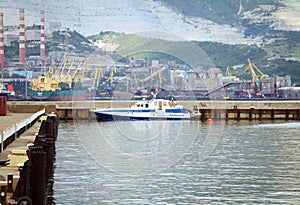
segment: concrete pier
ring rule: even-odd
[[[2,141],[3,149],[0,153],[1,166],[0,167],[0,181],[1,189],[5,194],[0,199],[0,204],[24,204],[46,204],[47,194],[52,190],[54,167],[55,142],[58,132],[58,118],[54,115],[49,115],[46,120],[39,122],[38,119],[46,110],[42,110],[35,113],[10,113],[6,116],[0,117],[1,129],[2,139],[7,138]],[[16,129],[14,133],[7,137],[5,133],[7,130],[11,130],[11,127],[16,128],[25,122],[26,125],[20,129]],[[18,157],[24,158],[23,162],[19,164],[16,163]],[[14,153],[18,153],[12,158],[8,157]],[[11,159],[10,161],[6,159]]]
[[[300,101],[266,101],[262,100],[256,101],[252,100],[248,101],[228,101],[225,100],[221,101],[178,101],[178,104],[182,104],[184,108],[191,112],[196,109],[202,114],[199,120],[205,120],[209,118],[213,118],[223,120],[261,120],[268,119],[274,120],[278,119],[291,120],[300,120]],[[37,102],[8,102],[8,110],[12,112],[19,110],[28,110],[35,111],[39,109],[45,108],[46,113],[55,112],[62,120],[90,120],[95,118],[94,114],[90,112],[90,109],[112,107],[129,107],[137,101],[126,100],[121,101],[73,101]]]

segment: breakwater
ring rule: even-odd
[[[198,111],[202,115],[194,119],[205,120],[209,118],[220,120],[275,120],[279,119],[286,120],[300,120],[300,101],[251,101],[224,101],[179,101],[178,103],[183,105],[189,112]],[[60,119],[71,120],[89,120],[95,117],[90,111],[90,109],[112,107],[129,107],[135,103],[135,101],[127,101],[73,101],[37,102],[8,102],[8,110],[12,112],[24,112],[29,111],[34,112],[45,107],[46,113],[54,112],[58,115]]]

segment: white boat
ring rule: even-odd
[[[15,92],[14,91],[10,91],[6,89],[5,85],[1,82],[0,83],[0,96],[5,96],[9,98],[10,97],[11,97],[15,96]]]
[[[113,108],[99,109],[95,109],[89,110],[95,113],[97,119],[102,120],[159,120],[163,119],[168,120],[190,120],[190,114],[188,111],[184,110],[182,105],[178,105],[174,100],[156,99],[155,96],[150,100],[145,100],[139,101],[129,108]]]

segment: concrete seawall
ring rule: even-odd
[[[260,120],[265,119],[274,119],[299,120],[299,115],[300,101],[227,101],[178,101],[178,103],[183,105],[188,110],[192,112],[195,109],[202,113],[202,117],[200,119],[204,120],[208,118],[212,118],[229,120],[232,119],[241,120],[245,119],[249,120],[256,119]],[[73,101],[37,102],[30,101],[28,102],[8,102],[7,107],[10,112],[25,112],[27,111],[34,112],[44,107],[47,113],[55,112],[62,119],[68,120],[75,119],[92,119],[95,117],[93,113],[89,112],[90,109],[112,107],[129,107],[136,102],[135,101],[126,100],[122,101]]]

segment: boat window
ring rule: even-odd
[[[145,107],[148,108],[148,104],[145,104]]]
[[[141,107],[143,107],[143,104],[141,104]]]
[[[162,101],[159,101],[159,110],[162,110]]]

